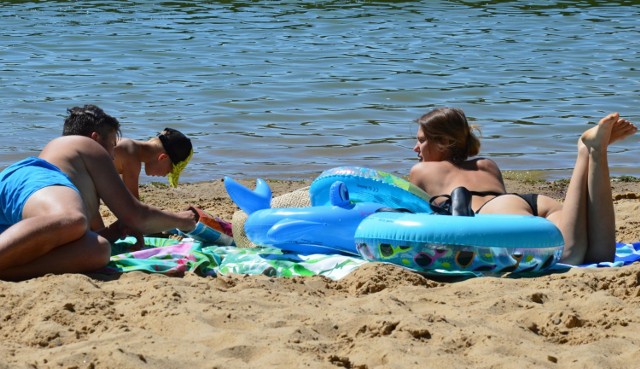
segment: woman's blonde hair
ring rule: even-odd
[[[419,125],[427,140],[444,145],[448,147],[450,156],[449,160],[455,163],[459,163],[478,154],[480,150],[480,142],[474,131],[481,133],[477,125],[469,125],[466,117],[463,111],[457,108],[442,107],[433,110],[423,115],[416,121]]]

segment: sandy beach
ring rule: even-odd
[[[506,278],[484,277],[455,282],[430,279],[399,267],[369,262],[337,282],[323,277],[278,278],[240,275],[205,277],[189,273],[181,277],[135,272],[119,274],[51,275],[17,283],[0,281],[0,369],[11,368],[337,368],[637,368],[640,351],[640,264],[618,268],[578,269],[530,278]],[[209,182],[184,184],[174,190],[161,183],[141,186],[142,201],[167,209],[179,210],[193,204],[230,222],[237,207],[229,199],[220,178]],[[617,236],[619,242],[640,241],[640,182],[618,180],[613,183]],[[532,180],[529,175],[512,173],[506,177],[509,192],[540,192],[562,200],[567,181]],[[275,196],[309,185],[304,181],[269,181]]]

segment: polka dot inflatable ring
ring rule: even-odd
[[[412,270],[424,273],[469,273],[475,275],[501,275],[505,273],[540,272],[546,270],[558,262],[562,254],[564,242],[561,232],[553,223],[544,218],[535,216],[492,214],[478,214],[472,217],[420,213],[416,214],[381,212],[368,216],[359,224],[354,237],[358,251],[365,260],[390,263],[403,266]]]

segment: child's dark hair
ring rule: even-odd
[[[64,120],[63,136],[72,135],[80,135],[90,137],[93,132],[96,132],[102,136],[106,136],[115,130],[117,137],[121,134],[119,121],[115,118],[107,114],[100,108],[94,105],[89,104],[82,107],[74,107],[67,110],[69,116]]]

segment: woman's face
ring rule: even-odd
[[[444,146],[438,143],[428,140],[426,136],[423,131],[421,126],[419,126],[417,134],[417,141],[414,147],[413,151],[417,153],[418,157],[421,162],[432,161],[441,161],[446,160],[446,151]]]

